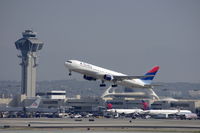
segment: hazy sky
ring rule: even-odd
[[[64,62],[69,59],[76,59],[117,71],[131,75],[142,75],[148,70],[155,65],[159,65],[161,68],[155,80],[165,82],[195,82],[200,83],[200,4],[200,0],[0,0],[0,7],[0,80],[21,80],[21,69],[19,65],[20,59],[16,57],[19,52],[15,48],[14,42],[22,37],[21,32],[31,28],[38,33],[37,37],[44,42],[44,46],[39,55],[39,66],[37,69],[37,80],[52,80],[69,79],[67,70],[64,66]],[[80,78],[81,76],[76,74],[74,78]]]

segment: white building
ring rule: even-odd
[[[50,99],[66,99],[66,91],[51,91],[47,92],[47,97]]]

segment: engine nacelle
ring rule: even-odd
[[[96,78],[89,76],[85,75],[82,77],[86,80],[93,81],[91,80],[96,81]]]
[[[111,75],[109,75],[105,74],[104,77],[105,80],[111,81],[115,78]]]

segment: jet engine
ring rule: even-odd
[[[85,75],[82,77],[86,80],[93,81],[91,80],[96,81],[96,78],[89,76]]]
[[[109,75],[105,74],[104,77],[105,80],[111,81],[115,78],[111,75]]]

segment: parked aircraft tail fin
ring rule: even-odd
[[[38,98],[29,106],[27,107],[29,108],[38,108],[41,100],[42,99]]]

